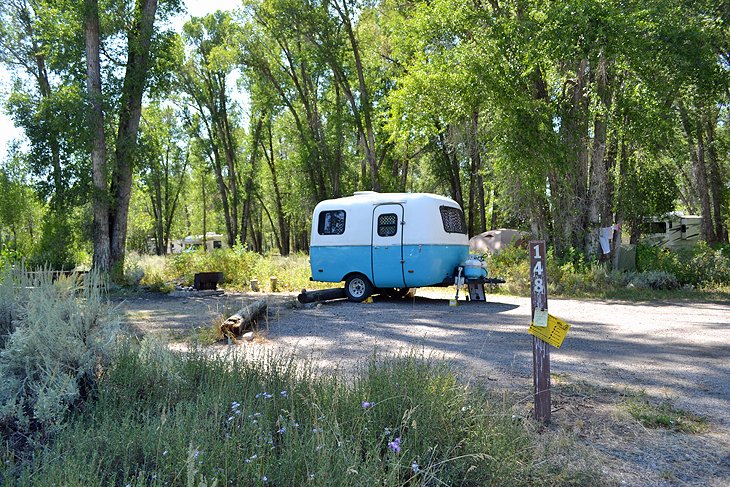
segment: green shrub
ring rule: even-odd
[[[626,289],[657,290],[674,290],[686,285],[712,288],[730,284],[730,252],[724,247],[714,249],[702,243],[690,249],[675,251],[641,245],[637,246],[637,272],[610,271],[607,263],[598,263],[586,264],[584,260],[570,253],[567,258],[559,259],[555,257],[552,249],[548,249],[547,263],[548,285],[549,293],[572,296],[604,294]],[[503,292],[521,295],[530,295],[529,256],[526,249],[511,247],[496,256],[487,259],[490,276],[506,278],[507,283],[501,287]]]
[[[673,290],[679,288],[680,284],[676,277],[670,273],[662,271],[648,271],[646,272],[630,274],[630,278],[627,286],[642,289],[665,290]]]
[[[36,246],[28,262],[30,267],[35,268],[49,267],[55,270],[72,270],[78,263],[78,254],[74,240],[74,234],[66,214],[61,213],[49,212],[44,218],[43,226],[40,240]]]
[[[672,274],[680,285],[688,285],[704,287],[710,287],[730,284],[730,254],[726,247],[712,248],[703,241],[690,248],[671,251],[664,248],[641,245],[637,245],[637,270],[644,272],[657,271]]]
[[[503,291],[514,294],[523,295],[529,294],[530,285],[529,272],[529,255],[527,249],[519,246],[511,246],[494,256],[488,256],[486,260],[489,276],[502,278],[506,281],[502,288]],[[548,269],[549,276],[551,274],[550,269]]]
[[[118,321],[111,314],[103,299],[103,285],[97,274],[88,274],[80,285],[81,276],[61,277],[54,281],[50,272],[29,273],[20,268],[13,271],[6,270],[0,284],[0,317],[3,335],[0,352],[0,428],[11,449],[21,449],[36,441],[41,441],[60,430],[68,411],[76,409],[88,399],[93,391],[102,367],[108,362],[118,331]]]

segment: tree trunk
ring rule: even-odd
[[[728,243],[728,232],[724,225],[724,220],[722,212],[723,190],[723,186],[722,175],[718,161],[718,157],[715,136],[715,129],[717,122],[717,115],[715,110],[709,109],[707,117],[705,121],[706,125],[707,141],[706,145],[709,174],[709,183],[712,202],[712,209],[715,226],[715,236],[718,242]]]
[[[586,141],[588,122],[587,118],[589,106],[586,88],[588,65],[587,60],[581,60],[576,67],[576,76],[565,84],[570,87],[566,97],[560,129],[560,134],[564,147],[567,165],[561,172],[552,171],[549,175],[550,186],[552,217],[555,226],[553,234],[557,255],[562,256],[571,246],[582,253],[585,243],[585,231],[587,224],[587,183],[588,155]]]
[[[85,0],[85,44],[87,75],[87,92],[89,100],[89,124],[92,135],[92,174],[93,186],[92,193],[93,219],[93,268],[104,273],[111,271],[110,237],[109,232],[109,207],[106,177],[106,147],[104,133],[104,118],[102,104],[100,61],[100,38],[98,4],[98,0]]]
[[[141,106],[147,77],[150,48],[157,2],[156,0],[140,0],[136,5],[134,29],[128,34],[128,58],[122,92],[115,156],[116,166],[112,176],[111,188],[114,204],[110,211],[109,225],[111,229],[110,236],[112,266],[117,274],[123,272],[127,231],[128,215],[132,181],[132,165],[141,115]]]
[[[183,189],[185,180],[187,175],[188,157],[189,155],[186,151],[184,164],[180,175],[180,179],[177,183],[175,193],[172,197],[172,201],[170,201],[169,189],[169,185],[166,184],[165,197],[165,221],[163,243],[163,254],[167,254],[167,250],[171,237],[171,230],[174,217],[177,207],[180,195]],[[203,236],[204,250],[208,251],[205,244],[206,235],[204,231]],[[170,152],[168,147],[168,154]],[[166,176],[166,182],[168,177]]]
[[[243,211],[241,227],[241,244],[245,244],[247,236],[247,224],[250,218],[251,208],[251,204],[253,197],[254,188],[253,179],[256,172],[256,165],[258,158],[258,154],[261,138],[261,134],[264,116],[262,111],[257,121],[252,134],[252,148],[249,160],[251,173],[246,181],[245,190],[245,201]]]
[[[477,227],[474,220],[483,213],[483,186],[480,191],[481,171],[481,156],[478,138],[478,128],[479,114],[478,110],[474,110],[471,115],[469,134],[469,147],[471,162],[469,200],[469,235],[472,236],[478,233],[476,228],[480,228],[485,225],[482,219],[481,225]]]
[[[202,203],[201,201],[202,207],[202,234],[207,237],[207,202],[205,184],[205,174],[201,171],[201,181]],[[207,251],[207,248],[204,249]]]
[[[608,186],[608,174],[606,162],[607,120],[611,102],[608,74],[608,64],[602,55],[596,73],[596,93],[601,104],[599,110],[594,119],[594,133],[590,167],[590,180],[588,214],[589,225],[586,234],[586,254],[590,257],[597,255],[602,256],[602,251],[599,244],[598,235],[599,227],[609,227],[613,222],[606,220],[606,209],[609,197]]]
[[[443,162],[443,166],[448,178],[448,183],[450,187],[451,196],[459,205],[463,209],[464,205],[461,186],[459,162],[457,157],[456,150],[449,140],[451,136],[451,127],[449,124],[445,130],[441,130],[436,137],[435,141],[436,145],[440,152],[440,156]],[[441,128],[437,124],[437,129]]]
[[[282,196],[278,180],[275,161],[275,155],[273,147],[273,137],[271,125],[271,119],[267,125],[268,141],[268,151],[264,147],[264,154],[268,164],[271,173],[274,192],[277,215],[277,221],[279,232],[279,250],[281,255],[288,255],[290,251],[289,236],[289,230],[284,213],[282,201]]]
[[[708,243],[712,243],[716,241],[712,220],[712,210],[709,191],[706,164],[705,160],[704,133],[704,128],[702,123],[697,123],[691,119],[689,113],[681,100],[678,105],[681,120],[691,153],[694,187],[700,202],[702,221],[702,233],[704,238]]]
[[[492,192],[492,204],[491,213],[490,226],[490,230],[495,230],[497,226],[497,220],[499,213],[499,206],[497,202],[498,200],[498,192],[496,188]]]

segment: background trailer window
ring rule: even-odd
[[[440,206],[440,210],[444,229],[447,233],[456,233],[467,234],[465,219],[462,211],[458,208],[447,206]]]
[[[339,235],[344,233],[345,229],[345,224],[346,212],[343,210],[331,210],[327,211],[323,211],[319,214],[318,229],[318,233],[321,235]]]

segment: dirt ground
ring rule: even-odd
[[[606,476],[619,484],[636,486],[702,485],[729,486],[730,478],[730,303],[657,302],[643,303],[551,299],[550,312],[572,325],[561,349],[551,349],[553,422],[550,429],[571,435],[598,459]],[[377,352],[381,354],[414,353],[451,362],[465,382],[484,384],[492,390],[508,391],[519,399],[515,416],[530,417],[532,380],[531,336],[527,332],[530,313],[529,299],[488,294],[486,302],[462,302],[456,307],[449,306],[447,293],[420,291],[417,297],[400,300],[377,298],[373,304],[358,304],[341,301],[301,307],[291,294],[235,294],[173,297],[152,294],[129,297],[118,304],[126,322],[139,333],[161,334],[179,342],[256,299],[268,299],[269,313],[258,322],[257,340],[232,345],[247,350],[280,350],[308,358],[324,369],[336,367],[345,374]],[[625,401],[643,393],[653,403],[664,401],[707,420],[706,431],[693,434],[646,428],[628,414]],[[213,345],[221,351],[232,346]]]

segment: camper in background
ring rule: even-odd
[[[457,268],[467,260],[469,250],[467,232],[462,210],[456,202],[446,197],[423,193],[380,193],[362,190],[349,197],[322,201],[314,208],[311,235],[310,262],[313,281],[334,282],[345,281],[345,293],[351,301],[361,302],[379,289],[395,295],[405,295],[410,288],[449,284],[453,285]]]
[[[701,231],[702,217],[694,215],[685,215],[677,211],[662,218],[655,218],[645,223],[642,229],[643,240],[650,245],[664,247],[671,250],[681,248],[686,248],[696,245],[700,239]]]
[[[168,253],[177,254],[184,252],[191,252],[204,247],[209,252],[215,249],[224,248],[228,247],[227,243],[223,235],[212,232],[208,232],[204,239],[202,235],[188,236],[183,239],[179,239],[171,241]]]

